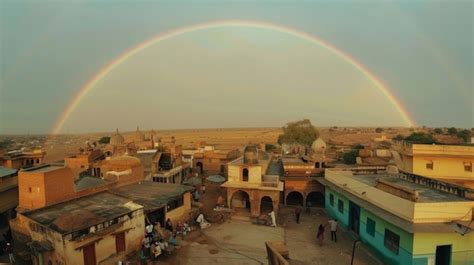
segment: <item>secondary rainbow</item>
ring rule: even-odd
[[[159,42],[190,32],[221,27],[245,27],[258,28],[278,31],[304,39],[329,50],[357,69],[373,83],[398,111],[406,125],[412,127],[416,124],[402,105],[390,91],[387,86],[368,69],[349,55],[336,47],[321,39],[308,33],[284,26],[259,21],[239,20],[220,20],[211,22],[183,27],[160,34],[137,45],[125,51],[104,67],[83,86],[70,102],[62,114],[58,119],[53,127],[52,134],[56,134],[60,133],[65,123],[70,115],[77,107],[85,95],[94,88],[96,84],[100,82],[103,78],[117,67],[130,58],[145,49]]]

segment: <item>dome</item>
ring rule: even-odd
[[[245,164],[257,164],[258,162],[258,150],[256,145],[247,145],[244,150],[244,154],[243,161]]]
[[[140,159],[137,158],[132,156],[124,155],[123,156],[119,156],[111,158],[110,160],[106,160],[106,163],[110,165],[117,166],[124,166],[124,165],[133,167],[140,166],[141,166],[141,162]]]
[[[140,132],[139,127],[137,127],[137,130],[132,134],[130,139],[132,140],[130,141],[137,142],[144,141],[145,139],[144,133]]]
[[[124,138],[119,132],[117,128],[116,133],[116,134],[111,137],[109,143],[113,145],[119,145],[124,143]]]
[[[321,140],[323,139],[319,137],[313,142],[312,147],[311,147],[314,153],[324,153],[326,150],[326,144],[324,140]]]

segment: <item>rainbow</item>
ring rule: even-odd
[[[327,42],[319,38],[302,31],[297,30],[289,27],[259,21],[241,20],[221,20],[178,28],[158,35],[139,44],[125,51],[104,67],[83,86],[70,102],[64,111],[54,124],[52,134],[59,134],[68,118],[78,106],[84,96],[96,86],[102,79],[119,66],[133,56],[145,49],[157,43],[187,33],[202,30],[223,27],[247,27],[271,30],[281,32],[303,39],[327,49],[345,61],[353,66],[371,81],[390,102],[396,108],[406,125],[412,127],[416,124],[402,105],[383,82],[368,69],[348,54]]]

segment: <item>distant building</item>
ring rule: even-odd
[[[8,226],[8,221],[12,218],[14,218],[16,213],[15,209],[18,205],[18,184],[17,169],[6,168],[0,166],[0,229],[4,228]]]
[[[88,149],[90,150],[85,150],[78,154],[69,156],[64,158],[64,164],[72,170],[75,177],[79,177],[80,173],[85,173],[90,175],[99,177],[101,176],[100,167],[100,162],[105,160],[105,154],[99,149]]]
[[[320,137],[313,142],[311,150],[311,154],[301,156],[297,155],[291,156],[283,156],[282,160],[283,170],[284,192],[284,205],[298,205],[312,207],[324,207],[324,186],[320,184],[317,180],[318,177],[323,177],[326,164],[329,160],[325,157],[326,149],[326,144]]]
[[[283,190],[283,182],[279,181],[279,174],[271,174],[275,166],[278,167],[277,163],[265,152],[258,150],[258,147],[254,145],[247,145],[244,150],[244,155],[228,164],[228,181],[220,185],[227,189],[227,200],[229,207],[237,211],[246,212],[255,217],[263,213],[273,210],[277,213],[280,202],[280,194]]]
[[[423,177],[413,178],[412,176],[400,173],[395,168],[383,173],[374,174],[365,170],[355,169],[326,169],[325,178],[320,181],[326,186],[326,209],[331,218],[337,219],[339,224],[358,235],[362,241],[371,247],[383,258],[384,264],[398,264],[402,265],[419,264],[470,264],[474,259],[474,222],[473,218],[474,200],[474,190]]]
[[[191,165],[183,161],[182,146],[173,143],[169,145],[163,146],[157,150],[151,159],[151,179],[156,182],[167,183],[172,183],[181,184],[186,176],[190,173],[191,169]]]
[[[18,169],[23,168],[35,166],[43,163],[43,159],[46,153],[39,149],[29,151],[25,150],[17,150],[4,153],[0,154],[0,166],[8,168]]]
[[[428,177],[468,186],[474,189],[474,173],[473,169],[474,159],[474,146],[464,145],[439,145],[417,144],[413,144],[403,141],[395,143],[392,147],[394,155],[394,160],[399,169],[404,172]]]
[[[225,175],[227,172],[226,164],[240,156],[240,152],[236,149],[230,150],[216,150],[214,146],[206,145],[208,146],[199,147],[198,151],[194,153],[193,158],[194,165],[192,166],[200,173],[205,173],[209,175],[214,175],[218,174]]]

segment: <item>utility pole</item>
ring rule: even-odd
[[[357,243],[361,242],[362,241],[358,239],[354,241],[353,246],[352,252],[351,265],[353,265],[354,258],[355,252],[355,248]]]

